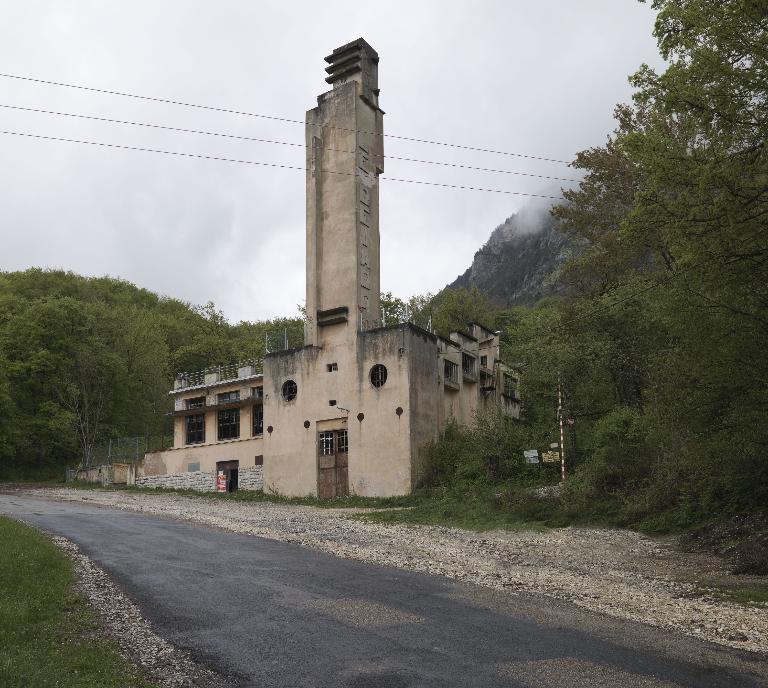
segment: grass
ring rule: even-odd
[[[702,588],[701,592],[712,595],[717,598],[746,606],[762,608],[768,607],[768,582],[752,583],[751,582],[736,586],[710,585],[709,583],[706,588]]]
[[[213,500],[240,502],[265,502],[319,507],[332,509],[337,508],[364,508],[379,509],[412,507],[429,500],[429,496],[418,494],[390,497],[363,497],[353,495],[331,499],[321,499],[312,496],[298,497],[288,497],[268,492],[244,490],[239,490],[233,493],[203,492],[189,489],[153,488],[134,486],[115,486],[103,487],[97,484],[79,483],[58,484],[62,486],[86,490],[122,491],[149,494],[171,494]]]
[[[0,670],[0,684],[5,688],[89,688],[125,687],[130,688],[150,688],[155,685],[142,678],[138,670],[120,656],[114,644],[101,637],[101,631],[85,599],[72,590],[75,579],[71,562],[49,539],[34,529],[12,520],[0,516]]]
[[[522,488],[511,491],[477,490],[464,493],[449,491],[437,492],[425,497],[411,508],[362,514],[357,518],[382,523],[420,524],[453,527],[476,531],[503,530],[517,531],[522,530],[544,531],[569,524],[560,512],[560,501],[555,499],[538,499]]]

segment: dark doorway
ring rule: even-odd
[[[347,430],[334,430],[318,432],[318,498],[330,498],[346,496],[349,494],[348,466],[348,439]]]
[[[217,473],[223,472],[226,479],[226,492],[235,492],[238,488],[238,479],[239,461],[236,460],[232,461],[221,461],[216,463]]]

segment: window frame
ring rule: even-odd
[[[382,388],[386,383],[388,379],[388,371],[385,365],[380,363],[377,363],[372,366],[369,372],[369,380],[372,386],[377,390]]]
[[[225,409],[217,411],[217,437],[218,441],[223,441],[239,439],[240,435],[240,408],[233,409]],[[226,433],[222,433],[222,428],[234,428],[233,432],[237,434],[229,434],[232,430]],[[229,415],[234,418],[234,422],[232,421],[227,422],[223,420]]]
[[[235,402],[240,401],[240,389],[236,390],[232,390],[225,392],[221,392],[217,394],[217,403],[220,404],[232,403]]]
[[[318,432],[318,456],[334,456],[336,451],[335,431],[331,430],[329,431],[322,431]]]
[[[184,427],[185,437],[185,445],[187,446],[205,443],[205,413],[200,414],[190,414],[185,416],[185,423]],[[193,432],[200,435],[200,439],[190,441],[190,433]],[[196,419],[199,424],[199,426],[193,429],[190,429],[192,419]]]
[[[264,422],[263,407],[258,406],[254,406],[252,410],[252,437],[259,437],[263,436],[264,430]],[[259,425],[257,425],[257,417],[259,420]],[[256,431],[260,428],[260,431]]]

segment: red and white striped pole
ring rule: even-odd
[[[560,380],[558,377],[558,414],[560,437],[561,474],[561,480],[563,483],[566,479],[566,467],[565,458],[564,437],[563,414],[562,391]]]

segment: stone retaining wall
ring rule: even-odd
[[[196,471],[182,473],[148,476],[141,476],[136,478],[136,485],[144,487],[156,488],[189,489],[200,491],[216,491],[216,477],[214,472]],[[245,490],[263,490],[263,479],[262,466],[238,469],[238,488]]]

